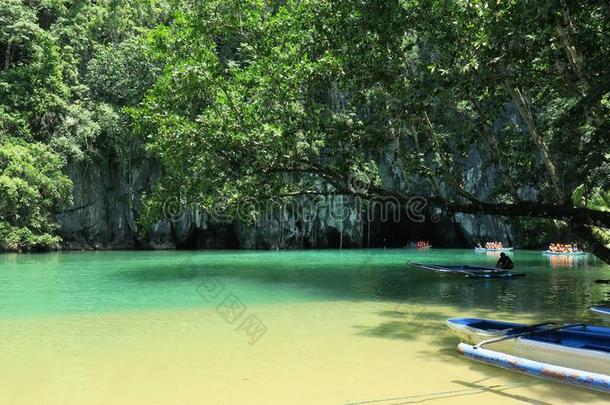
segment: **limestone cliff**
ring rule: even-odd
[[[142,235],[138,220],[141,209],[142,193],[150,191],[161,171],[155,163],[139,152],[120,165],[113,156],[105,156],[89,163],[76,163],[69,166],[68,173],[74,184],[74,203],[72,208],[56,214],[66,249],[120,249],[225,248],[264,249],[362,247],[399,247],[414,239],[426,239],[438,246],[455,247],[471,246],[477,240],[499,240],[509,244],[514,244],[513,230],[507,223],[494,217],[439,213],[424,210],[422,218],[411,219],[407,208],[384,203],[368,209],[365,202],[345,197],[334,197],[296,200],[286,206],[263,207],[263,214],[255,223],[237,218],[226,218],[184,207],[173,207],[171,216],[159,222],[147,236]],[[493,176],[482,172],[481,159],[473,152],[469,166],[470,191],[483,196]],[[390,187],[400,187],[409,179],[402,179],[393,169],[392,159],[384,159],[381,163],[382,180]]]

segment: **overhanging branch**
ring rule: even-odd
[[[281,172],[306,173],[316,175],[327,181],[336,189],[328,194],[337,193],[356,196],[366,199],[383,198],[393,198],[406,205],[415,198],[425,198],[430,207],[443,209],[455,213],[504,216],[509,217],[526,217],[561,220],[573,224],[593,226],[610,229],[610,212],[595,210],[589,208],[538,202],[519,202],[511,203],[489,202],[472,202],[464,203],[437,196],[425,196],[413,194],[407,194],[382,188],[371,184],[365,192],[355,192],[349,188],[349,178],[331,168],[309,162],[303,162],[297,166],[276,168],[268,172]]]

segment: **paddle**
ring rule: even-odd
[[[552,322],[548,321],[550,322],[545,322],[537,324],[527,325],[516,327],[509,328],[503,331],[507,332],[518,332],[518,333],[530,331],[537,328],[544,326],[557,324],[557,322]]]
[[[475,349],[483,346],[488,344],[495,343],[506,340],[515,339],[519,337],[536,334],[537,333],[541,333],[555,331],[570,327],[581,326],[586,327],[586,324],[578,323],[580,324],[567,324],[553,328],[549,328],[540,330],[534,330],[527,332],[509,335],[507,337],[506,335],[496,338],[489,339],[481,342],[474,346]]]

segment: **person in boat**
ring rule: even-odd
[[[498,261],[496,265],[497,268],[499,268],[508,270],[513,269],[514,265],[512,261],[509,256],[502,252]]]

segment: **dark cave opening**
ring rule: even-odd
[[[175,237],[176,243],[176,249],[183,250],[208,249],[239,249],[240,247],[239,241],[232,224],[209,224],[206,229],[195,228],[191,230],[186,238],[180,239]]]
[[[190,230],[185,238],[175,238],[176,248],[181,250],[204,249],[246,249],[250,248],[261,249],[307,249],[372,248],[403,248],[411,241],[427,241],[436,248],[457,248],[472,247],[451,215],[437,215],[427,212],[418,216],[408,215],[404,210],[383,212],[379,210],[370,215],[363,211],[360,222],[343,223],[343,233],[336,227],[328,227],[314,231],[313,235],[303,236],[305,225],[301,220],[295,221],[296,235],[294,231],[289,237],[289,232],[277,234],[277,228],[270,239],[259,233],[241,234],[244,228],[232,223],[208,224],[206,229],[197,228]]]
[[[390,215],[379,214],[372,216],[371,221],[363,225],[364,240],[363,247],[378,248],[398,248],[405,247],[411,241],[427,241],[435,247],[454,248],[461,248],[471,246],[459,226],[452,220],[452,216],[441,216],[431,213],[422,214],[414,219],[403,210],[397,216],[390,212]]]

